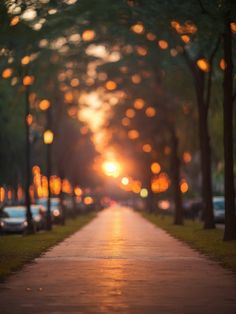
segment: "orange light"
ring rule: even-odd
[[[80,83],[79,80],[80,79],[74,78],[70,81],[70,85],[73,87],[75,87],[79,86]]]
[[[192,158],[192,155],[188,152],[184,152],[183,155],[183,160],[186,164],[187,163],[191,162]]]
[[[164,40],[160,40],[159,39],[158,44],[161,49],[167,49],[168,47],[168,42]]]
[[[145,112],[146,116],[150,118],[154,117],[156,114],[156,109],[155,108],[150,106],[150,107],[147,108]]]
[[[125,126],[129,126],[130,124],[130,119],[126,117],[124,117],[121,122],[122,122],[122,125]]]
[[[50,189],[52,193],[52,194],[57,195],[59,195],[61,191],[61,185],[62,187],[61,180],[58,176],[51,176],[50,179]]]
[[[38,192],[37,190],[39,196],[42,197],[47,197],[48,195],[48,181],[46,176],[42,176],[41,180],[42,182],[42,186],[38,188]]]
[[[148,34],[147,32],[146,38],[150,41],[155,41],[156,39],[156,35],[150,32]]]
[[[11,27],[12,26],[16,26],[19,22],[20,20],[19,16],[16,16],[12,18],[10,22]]]
[[[50,130],[46,130],[43,135],[44,141],[44,143],[48,145],[51,144],[52,144],[54,137],[54,135],[52,131]]]
[[[22,200],[24,196],[24,192],[22,186],[20,185],[18,185],[17,190],[17,198],[18,200]]]
[[[7,191],[7,196],[8,200],[11,200],[13,195],[12,191],[10,190]]]
[[[208,60],[204,58],[200,59],[197,60],[197,65],[199,69],[205,72],[209,72],[210,70],[210,66]]]
[[[2,75],[3,78],[6,79],[12,76],[13,70],[11,68],[7,68],[3,70]]]
[[[140,110],[144,107],[145,103],[143,99],[139,98],[137,99],[135,99],[134,104],[134,108],[138,110]]]
[[[29,64],[31,60],[30,56],[24,56],[21,60],[21,64],[24,65],[25,65]]]
[[[94,201],[92,197],[88,196],[87,195],[84,199],[84,204],[86,205],[90,205],[94,203]]]
[[[172,27],[176,29],[180,27],[180,23],[178,21],[174,20],[172,21],[170,22],[172,23],[170,23]]]
[[[224,59],[225,58],[222,58],[219,63],[219,67],[222,68],[220,69],[224,71],[226,68],[226,63]]]
[[[132,186],[131,186],[133,194],[134,193],[139,194],[141,190],[141,186],[142,188],[141,183],[141,182],[137,180],[136,180],[132,182]]]
[[[50,106],[50,101],[46,99],[44,99],[39,102],[39,107],[42,111],[46,111]]]
[[[128,130],[128,135],[129,139],[134,140],[138,138],[139,138],[139,132],[137,130],[133,129],[129,131]]]
[[[64,95],[64,101],[67,103],[72,103],[74,99],[74,97],[72,93],[73,92],[66,92]]]
[[[74,192],[77,197],[80,197],[82,194],[82,189],[80,187],[76,186],[74,189]]]
[[[72,193],[72,188],[70,182],[69,183],[68,179],[63,179],[62,182],[62,190],[63,192],[68,194]]]
[[[236,22],[231,22],[230,24],[231,30],[232,32],[236,33]]]
[[[153,174],[157,174],[161,171],[161,167],[159,163],[155,162],[151,164],[151,170]]]
[[[186,180],[182,180],[180,184],[180,189],[182,193],[186,193],[189,189],[189,188],[188,184]]]
[[[115,161],[105,161],[102,165],[103,170],[106,175],[112,177],[116,178],[119,177],[120,173],[120,164]]]
[[[182,26],[178,21],[174,20],[172,21],[171,22],[171,26],[175,29],[177,33],[182,34],[187,34],[185,33],[193,34],[197,32],[197,27],[193,22],[189,21],[186,21]]]
[[[26,117],[26,121],[29,126],[32,124],[33,120],[33,116],[30,114],[29,113]]]
[[[168,175],[166,173],[162,173],[157,176],[155,176],[152,180],[151,184],[151,188],[154,193],[161,193],[167,191],[170,185],[170,181]]]
[[[138,55],[142,56],[146,56],[148,52],[147,48],[140,46],[139,45],[136,49],[136,50],[138,54]]]
[[[150,153],[152,150],[152,146],[149,144],[145,144],[142,146],[142,150],[146,153]]]
[[[124,190],[128,192],[131,192],[132,190],[132,185],[133,181],[132,178],[125,177],[123,178],[126,178],[121,181],[121,185],[120,187]]]
[[[86,135],[87,134],[89,130],[88,127],[84,126],[80,128],[80,132],[82,135]]]
[[[107,81],[105,85],[106,89],[110,91],[112,91],[116,89],[117,88],[117,84],[113,81]]]
[[[24,86],[28,86],[32,85],[34,81],[34,77],[29,75],[26,75],[23,79],[23,84]]]
[[[2,187],[0,187],[0,202],[2,202],[6,199],[5,198],[6,193],[4,188]]]
[[[85,30],[82,34],[82,39],[85,41],[92,41],[95,37],[96,35],[94,31],[92,30]]]
[[[36,175],[41,173],[40,167],[38,165],[34,165],[36,166],[33,166],[32,171],[33,175]]]
[[[170,207],[170,201],[166,200],[162,200],[158,202],[158,207],[163,210],[168,210]]]
[[[34,201],[34,197],[35,193],[34,186],[32,185],[30,185],[29,190],[30,198],[33,203]]]
[[[132,31],[137,34],[143,34],[145,29],[144,30],[144,26],[140,21],[139,23],[132,25],[131,28]]]
[[[186,43],[186,44],[190,42],[190,37],[187,35],[182,35],[181,38],[184,43]]]
[[[136,113],[134,109],[127,109],[126,111],[126,115],[128,118],[132,118],[135,117]]]
[[[138,74],[134,74],[133,76],[132,74],[131,81],[135,84],[139,84],[141,81],[142,80],[140,75]]]

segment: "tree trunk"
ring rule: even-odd
[[[236,228],[235,205],[234,176],[233,143],[233,72],[232,49],[232,35],[230,27],[230,21],[228,17],[226,17],[225,22],[225,28],[223,38],[224,42],[223,46],[224,50],[224,57],[226,64],[226,68],[224,72],[224,79],[223,86],[224,96],[223,103],[224,125],[224,158],[225,162],[224,171],[224,181],[225,203],[225,225],[224,240],[227,241],[236,239]]]
[[[178,156],[178,139],[176,135],[175,130],[172,129],[171,132],[172,151],[171,160],[171,164],[172,184],[173,196],[175,205],[175,209],[174,224],[179,225],[183,225],[183,214],[182,197],[180,189],[180,160]]]
[[[199,124],[200,130],[199,128],[200,146],[201,153],[202,185],[203,209],[204,229],[211,229],[215,228],[213,210],[213,205],[212,200],[213,196],[212,189],[211,161],[211,155],[210,140],[208,127],[208,123],[207,114],[203,108],[199,108]]]
[[[29,91],[28,87],[26,87],[25,96],[26,96],[25,103],[25,133],[26,131],[25,138],[25,154],[26,168],[25,189],[25,197],[26,213],[27,227],[26,232],[27,234],[31,234],[35,232],[33,221],[33,219],[31,209],[30,189],[31,175],[31,167],[30,163],[31,159],[30,140],[30,131],[29,127],[28,118],[30,112],[29,95]]]
[[[202,190],[203,212],[204,225],[204,229],[211,229],[215,228],[213,210],[212,180],[211,169],[211,154],[210,139],[208,127],[208,113],[210,101],[211,81],[212,77],[210,74],[207,89],[205,87],[205,74],[199,70],[196,64],[196,60],[192,60],[185,51],[184,53],[185,59],[190,70],[193,76],[194,83],[197,101],[198,112],[199,120],[199,134],[200,152],[201,158]],[[218,40],[210,58],[212,64],[219,42]],[[205,91],[206,93],[206,101],[205,98]]]
[[[199,137],[201,160],[202,187],[203,212],[204,229],[211,229],[215,228],[214,218],[213,211],[213,204],[212,185],[211,162],[211,154],[210,139],[208,125],[208,105],[205,104],[204,97],[204,74],[200,74],[198,78],[195,78],[195,83],[197,100],[199,120]]]
[[[150,186],[148,190],[148,195],[146,205],[147,203],[148,212],[151,213],[155,212],[154,198],[154,194],[151,187],[151,183]]]

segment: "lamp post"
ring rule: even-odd
[[[47,172],[48,190],[47,209],[47,224],[46,226],[48,231],[52,229],[51,210],[51,200],[50,202],[51,196],[50,184],[51,170],[51,145],[53,142],[54,135],[52,131],[48,129],[48,130],[45,131],[43,135],[44,143],[45,145],[46,143],[47,155],[47,161],[46,159],[47,167]]]
[[[27,233],[31,234],[35,232],[34,227],[31,209],[30,206],[31,201],[30,198],[30,191],[29,193],[30,185],[31,172],[30,159],[30,130],[31,118],[30,111],[29,92],[29,88],[33,83],[34,79],[33,76],[27,75],[23,77],[23,84],[25,87],[25,123],[26,139],[25,143],[26,171],[25,192],[26,216],[27,222]]]

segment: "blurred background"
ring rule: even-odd
[[[0,206],[27,206],[27,225],[33,218],[29,204],[40,204],[50,211],[55,202],[60,213],[55,212],[51,218],[72,216],[90,208],[100,209],[117,201],[140,210],[173,215],[175,224],[182,224],[184,218],[203,219],[205,228],[213,228],[216,222],[228,222],[226,238],[236,237],[234,184],[235,180],[235,127],[236,118],[234,105],[236,97],[234,64],[236,55],[236,9],[234,1],[182,1],[102,0],[98,1],[72,0],[57,1],[49,0],[7,0],[0,3],[0,148]],[[217,205],[220,209],[220,215],[216,213]]]

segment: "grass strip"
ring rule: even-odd
[[[226,242],[223,241],[223,230],[219,229],[203,230],[203,224],[199,222],[187,220],[183,226],[173,225],[173,217],[167,216],[162,216],[155,214],[143,213],[142,215],[151,222],[162,229],[163,229],[176,238],[186,243],[193,248],[199,251],[214,260],[220,262],[220,264],[236,272],[236,241],[232,241]]]
[[[0,236],[0,280],[3,280],[9,275],[13,272],[20,269],[24,264],[31,261],[35,258],[39,256],[45,251],[56,244],[60,242],[67,237],[77,231],[90,221],[95,217],[95,213],[89,213],[91,214],[82,215],[74,219],[68,219],[63,227],[58,225],[54,226],[52,231],[39,232],[33,235],[24,236],[20,235],[12,235]]]

